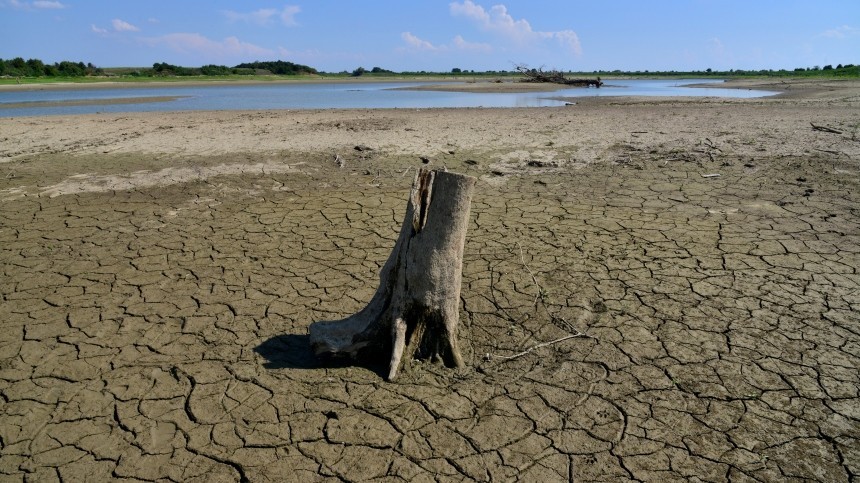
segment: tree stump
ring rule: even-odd
[[[405,354],[407,363],[414,359],[441,360],[447,367],[460,367],[463,363],[457,342],[463,251],[475,178],[443,171],[421,169],[415,177],[400,233],[390,256],[381,270],[379,287],[369,303],[359,312],[342,320],[314,322],[309,328],[310,344],[316,355],[345,356],[356,358],[391,353],[387,380],[394,380]]]

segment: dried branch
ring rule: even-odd
[[[537,69],[530,68],[525,64],[516,64],[515,69],[524,76],[523,82],[550,83],[586,87],[594,87],[599,88],[603,83],[598,76],[596,80],[588,79],[575,79],[565,77],[562,72],[554,70],[544,71],[542,67]]]
[[[521,244],[517,241],[517,246],[519,247],[520,255],[521,262],[530,275],[534,283],[538,290],[535,296],[533,303],[534,306],[537,306],[537,302],[539,298],[544,292],[543,288],[541,287],[536,278],[536,277],[530,268],[526,263],[524,259],[524,255],[523,250]]]
[[[813,148],[817,151],[835,155],[838,155],[843,154],[842,152],[834,150],[829,150],[825,149]]]
[[[810,124],[814,130],[820,131],[837,134],[842,134],[842,131],[832,128],[825,126],[821,126],[813,124],[815,123],[810,122]]]
[[[527,355],[535,350],[571,339],[584,337],[585,338],[594,338],[591,336],[577,331],[576,333],[572,334],[550,341],[537,344],[519,353],[508,356],[503,356],[486,353],[485,359],[489,360],[492,358],[507,360],[512,360]]]

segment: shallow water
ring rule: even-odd
[[[97,113],[102,112],[153,112],[215,110],[372,108],[533,107],[558,106],[565,102],[550,98],[593,96],[709,96],[739,98],[760,97],[775,94],[769,91],[730,89],[718,87],[723,81],[710,79],[677,79],[673,80],[608,80],[603,88],[574,88],[548,92],[508,93],[473,93],[405,90],[396,88],[434,84],[439,82],[348,83],[185,86],[151,86],[128,88],[50,90],[38,91],[0,92],[0,116],[7,117]],[[132,98],[161,98],[156,102],[104,104],[105,99],[128,99]],[[74,105],[5,107],[3,106],[30,102],[34,103],[55,102],[74,102]],[[713,83],[715,87],[701,88],[683,87],[693,84]],[[94,104],[85,104],[91,99]],[[170,100],[164,97],[176,97]]]

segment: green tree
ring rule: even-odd
[[[9,75],[18,76],[27,76],[28,67],[26,61],[20,57],[16,57],[9,62],[10,67],[11,67]]]
[[[45,73],[45,65],[41,60],[37,59],[29,59],[26,64],[29,71],[29,75],[34,76],[43,76]]]
[[[204,75],[213,75],[211,76],[220,75],[228,75],[233,71],[230,68],[222,65],[213,65],[205,65],[200,68],[201,73]]]
[[[283,75],[317,74],[317,70],[309,66],[282,61],[278,60],[273,62],[259,62],[245,63],[235,66],[236,69],[260,69],[270,71],[272,74]]]
[[[63,61],[56,65],[59,75],[73,77],[84,76],[86,73],[85,69],[82,63],[76,63],[68,61]]]

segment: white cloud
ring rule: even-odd
[[[410,32],[402,32],[401,37],[406,43],[408,47],[414,50],[427,51],[435,51],[440,49],[435,46],[430,42],[419,38]]]
[[[8,1],[0,3],[0,6],[7,6],[13,8],[22,10],[45,9],[62,9],[67,7],[59,1],[47,0],[38,0],[31,2],[16,0],[8,0]]]
[[[131,24],[120,19],[112,19],[112,25],[115,31],[120,32],[135,32],[140,30],[139,28]]]
[[[483,43],[477,43],[469,42],[463,39],[462,35],[457,35],[453,40],[452,44],[456,49],[461,50],[481,52],[488,52],[492,50],[492,48],[489,44]]]
[[[272,24],[274,18],[279,18],[284,25],[291,26],[298,25],[294,18],[301,11],[300,7],[287,5],[281,10],[271,8],[261,9],[247,13],[231,11],[224,11],[223,13],[227,19],[233,22],[245,22],[263,26]]]
[[[280,15],[283,25],[293,26],[298,25],[295,20],[295,16],[301,11],[300,7],[296,6],[285,6]]]
[[[860,34],[860,28],[853,27],[846,25],[842,25],[842,26],[827,30],[820,35],[824,37],[840,39],[856,36],[856,35]]]
[[[235,58],[239,57],[268,56],[273,55],[274,51],[241,41],[235,37],[228,37],[221,41],[213,40],[196,33],[174,33],[152,38],[144,39],[145,43],[151,46],[163,46],[180,53],[201,55],[211,59]]]
[[[61,9],[65,8],[65,5],[58,1],[38,0],[33,2],[33,7],[40,9]]]
[[[420,38],[409,32],[403,32],[400,37],[406,42],[407,46],[405,50],[433,52],[461,50],[465,51],[488,52],[492,50],[490,44],[468,42],[460,35],[455,36],[450,44],[435,45],[428,41]]]
[[[261,9],[256,11],[247,13],[241,13],[233,11],[224,11],[223,13],[231,22],[239,22],[237,21],[252,23],[263,25],[270,23],[272,18],[278,11],[274,9]]]
[[[107,29],[100,28],[93,24],[91,24],[91,31],[97,34],[104,35],[108,33]]]
[[[581,55],[581,45],[577,34],[572,30],[550,31],[535,31],[526,19],[516,20],[509,14],[505,5],[500,4],[492,6],[489,11],[469,0],[464,0],[463,3],[454,2],[449,5],[451,15],[456,16],[461,16],[469,19],[476,23],[481,30],[492,32],[521,45],[537,42],[554,40],[565,49],[576,55]]]

